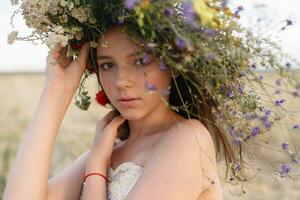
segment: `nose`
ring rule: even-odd
[[[132,78],[130,73],[134,73],[130,71],[129,72],[128,68],[120,67],[116,70],[116,73],[115,84],[117,88],[122,89],[132,87],[132,81],[131,77]]]

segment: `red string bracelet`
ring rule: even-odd
[[[107,177],[100,173],[88,173],[90,174],[86,174],[84,178],[84,182],[86,182],[87,177],[93,175],[97,175],[102,176],[108,183],[108,178]]]

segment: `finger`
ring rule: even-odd
[[[114,117],[115,115],[116,117],[117,111],[115,110],[113,110],[109,112],[98,122],[97,126],[99,130],[99,128],[101,129],[105,128],[107,125],[108,124],[109,124]]]
[[[77,60],[79,63],[85,67],[86,67],[87,60],[89,55],[90,43],[88,42],[89,43],[85,43],[80,50]]]
[[[63,47],[60,52],[60,56],[61,58],[65,58],[67,56],[68,48],[69,47]]]
[[[47,61],[51,64],[53,65],[60,64],[60,63],[62,60],[62,59],[61,55],[64,48],[60,44],[56,44],[50,51],[47,57]]]
[[[56,58],[58,58],[61,52],[61,51],[63,48],[60,44],[56,44],[50,51],[49,54]]]
[[[106,114],[103,119],[103,121],[107,124],[116,116],[118,115],[118,111],[116,110],[112,110]]]
[[[119,126],[123,123],[124,123],[125,119],[123,116],[120,115],[112,119],[112,121],[105,127],[108,129],[113,132],[117,134],[117,130]]]

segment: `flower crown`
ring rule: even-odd
[[[216,112],[215,116],[221,126],[229,133],[236,148],[240,150],[242,145],[246,145],[252,140],[268,133],[275,122],[288,115],[281,105],[285,103],[285,99],[277,99],[265,89],[267,85],[263,77],[256,72],[258,68],[276,71],[280,77],[277,81],[277,85],[286,84],[293,88],[289,93],[298,98],[300,83],[291,67],[291,61],[285,61],[285,56],[275,42],[254,33],[239,25],[240,12],[243,11],[243,7],[238,7],[233,11],[226,5],[226,1],[216,0],[46,0],[23,0],[15,14],[20,13],[22,14],[28,27],[33,29],[32,34],[26,37],[18,37],[18,33],[14,30],[9,36],[9,43],[20,40],[45,43],[50,47],[58,43],[71,46],[74,60],[83,42],[90,41],[92,48],[96,48],[98,44],[97,39],[112,25],[121,25],[128,36],[146,49],[151,51],[160,60],[160,66],[162,70],[169,66],[178,72],[198,90],[204,100],[208,97],[216,103],[220,112]],[[81,100],[76,100],[75,104],[82,110],[87,110],[90,104],[90,98],[84,88],[83,83],[88,76],[96,72],[95,65],[92,61],[85,72],[78,94]],[[236,176],[242,176],[243,172],[241,168],[243,163],[240,159],[237,163],[232,163],[232,167],[236,172]],[[284,140],[282,148],[293,160],[298,159],[294,150],[286,151],[288,145]],[[288,176],[287,164],[283,164],[275,171],[281,176]],[[189,106],[182,102],[181,107],[170,106],[173,109],[189,111]],[[155,90],[155,86],[146,83],[147,90],[151,91]],[[194,101],[199,103],[199,97],[191,94]],[[272,103],[269,107],[263,105],[265,100]],[[260,95],[258,88],[265,93]],[[209,101],[200,103],[209,105]],[[293,129],[298,129],[297,125],[293,125]],[[143,57],[147,59],[147,52]],[[13,2],[18,5],[18,0]],[[102,92],[98,97],[103,96]]]

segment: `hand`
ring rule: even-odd
[[[80,51],[79,55],[76,60],[72,61],[71,57],[68,56],[68,47],[63,47],[59,44],[58,44],[52,48],[47,57],[46,68],[45,75],[46,73],[46,86],[58,86],[58,88],[63,88],[65,92],[73,92],[72,95],[78,87],[83,74],[87,65],[88,61],[89,50],[90,46],[89,43],[85,43],[82,47]]]
[[[125,120],[125,118],[120,115],[117,115],[117,112],[114,110],[109,112],[106,116],[97,123],[96,130],[93,142],[89,159],[89,163],[97,165],[98,164],[105,164],[109,165],[111,157],[113,150],[115,139],[117,138],[119,125],[120,126]]]

